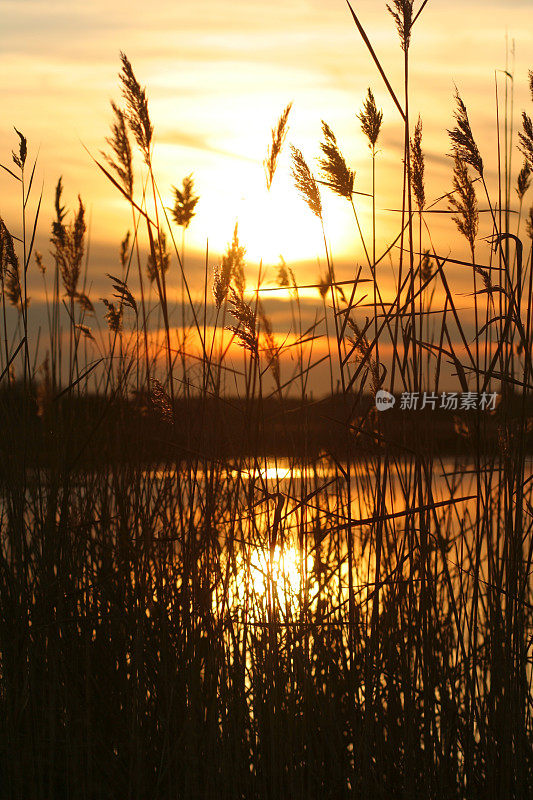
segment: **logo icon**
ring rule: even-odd
[[[394,395],[385,390],[381,389],[376,392],[375,401],[376,407],[378,411],[385,411],[393,407],[396,399]]]

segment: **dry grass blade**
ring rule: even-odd
[[[347,4],[350,10],[353,19],[360,34],[363,39],[386,86],[404,122],[406,118],[405,113],[400,104],[392,87],[370,42],[366,33],[348,0],[347,0]]]

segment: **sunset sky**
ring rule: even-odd
[[[277,0],[267,3],[232,0],[117,2],[66,0],[1,0],[0,5],[0,149],[2,162],[7,164],[16,141],[13,124],[28,136],[31,158],[39,152],[36,191],[45,185],[39,246],[46,255],[56,179],[63,175],[66,204],[72,209],[80,192],[90,215],[91,257],[89,269],[92,285],[101,293],[105,272],[115,269],[119,242],[130,225],[130,210],[93,164],[84,147],[97,158],[104,147],[111,119],[110,99],[121,100],[118,79],[120,49],[128,54],[140,82],[147,87],[155,141],[154,160],[161,192],[170,205],[171,187],[192,171],[200,201],[186,238],[192,284],[200,287],[206,242],[209,238],[209,268],[215,266],[231,237],[236,220],[250,264],[276,265],[280,254],[293,266],[300,283],[314,282],[324,258],[319,227],[291,184],[288,148],[281,159],[271,194],[266,193],[263,166],[272,127],[288,102],[294,102],[287,142],[296,144],[316,169],[322,118],[332,127],[349,164],[356,170],[356,190],[370,192],[370,156],[356,116],[370,85],[384,114],[377,167],[378,240],[384,247],[398,230],[398,214],[388,210],[400,204],[402,129],[400,119],[343,2],[319,0]],[[515,56],[508,55],[509,68],[515,67],[515,123],[524,107],[531,113],[527,76],[533,50],[533,16],[530,0],[430,0],[416,25],[411,44],[412,81],[411,114],[423,116],[428,198],[433,199],[451,188],[451,164],[446,129],[452,125],[454,84],[466,102],[475,134],[486,161],[489,182],[493,187],[496,159],[494,73],[506,65],[506,39],[515,41]],[[353,4],[395,89],[400,93],[402,56],[394,23],[383,2],[360,0]],[[325,194],[327,234],[341,277],[348,277],[362,255],[348,203]],[[0,175],[0,213],[16,233],[19,197],[8,174]],[[461,253],[462,247],[449,217],[430,219],[439,247]],[[362,201],[359,206],[362,227],[369,231],[370,207]],[[503,97],[504,79],[499,73],[499,86]],[[518,169],[522,161],[516,153],[514,165]]]

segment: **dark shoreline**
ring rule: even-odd
[[[176,400],[173,415],[171,409],[162,410],[143,398],[107,400],[97,396],[64,396],[45,405],[30,397],[25,398],[21,387],[17,386],[0,394],[0,453],[3,463],[10,463],[15,453],[24,453],[26,463],[47,466],[65,458],[72,462],[72,467],[101,466],[112,463],[153,463],[163,459],[227,459],[254,454],[314,459],[323,454],[341,458],[363,456],[384,448],[397,457],[415,452],[431,456],[467,455],[476,451],[478,442],[484,455],[499,454],[514,444],[500,434],[503,404],[494,411],[401,410],[397,407],[378,413],[371,397],[349,397],[349,404],[340,395],[302,402],[296,399],[246,401],[238,398],[204,399],[193,397]],[[524,426],[525,453],[533,453],[533,411],[533,402],[529,403],[524,414],[520,398],[512,396],[505,401],[506,425],[511,419],[518,435]]]

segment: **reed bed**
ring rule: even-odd
[[[398,30],[404,78],[403,97],[397,97],[352,7],[348,10],[404,123],[403,191],[398,204],[398,237],[384,246],[377,231],[375,181],[383,116],[369,88],[358,116],[372,159],[372,192],[362,198],[331,126],[324,121],[317,171],[294,142],[291,147],[294,180],[323,234],[326,274],[317,281],[317,315],[311,328],[302,322],[301,289],[291,268],[281,262],[276,282],[289,296],[292,339],[275,331],[262,303],[263,275],[250,287],[237,225],[225,256],[213,271],[206,252],[203,303],[196,303],[185,261],[185,236],[199,202],[192,175],[174,190],[174,209],[165,208],[152,164],[153,132],[148,97],[126,55],[121,53],[121,102],[112,103],[113,120],[104,155],[94,160],[130,208],[131,222],[100,318],[87,289],[87,236],[84,201],[67,213],[62,182],[57,183],[50,256],[36,253],[33,240],[42,215],[23,133],[7,170],[22,199],[19,228],[0,220],[2,458],[0,462],[0,794],[7,799],[165,798],[292,798],[528,798],[533,790],[532,710],[532,476],[531,465],[532,319],[531,214],[522,214],[533,167],[533,129],[527,111],[515,142],[508,96],[499,101],[498,197],[491,197],[468,111],[458,91],[450,132],[450,184],[436,201],[426,196],[422,123],[409,112],[410,43],[426,3],[394,0],[388,9]],[[445,455],[436,444],[436,427],[412,425],[399,413],[395,442],[374,401],[380,391],[442,394],[443,375],[451,370],[459,392],[498,393],[498,407],[455,414],[456,436]],[[323,216],[322,195],[331,190],[350,204],[364,259],[348,281],[338,281]],[[466,247],[470,260],[442,256],[432,246],[430,209],[453,214],[457,248]],[[35,342],[28,299],[28,272],[42,271],[47,300],[48,335]],[[446,272],[457,262],[471,275],[473,329],[460,312]],[[266,186],[271,189],[290,125],[290,104],[274,127],[265,162]],[[312,414],[330,409],[333,397],[336,411],[325,423],[345,442],[341,451],[313,446]],[[324,361],[330,370],[329,398],[310,399],[312,370]],[[393,258],[397,285],[390,294],[379,284],[379,264]],[[176,309],[167,284],[170,265],[179,275],[180,298]],[[362,230],[358,214],[363,202],[372,207],[372,229]],[[525,161],[517,176],[509,169],[517,146]],[[238,441],[227,440],[231,420],[238,419]]]

